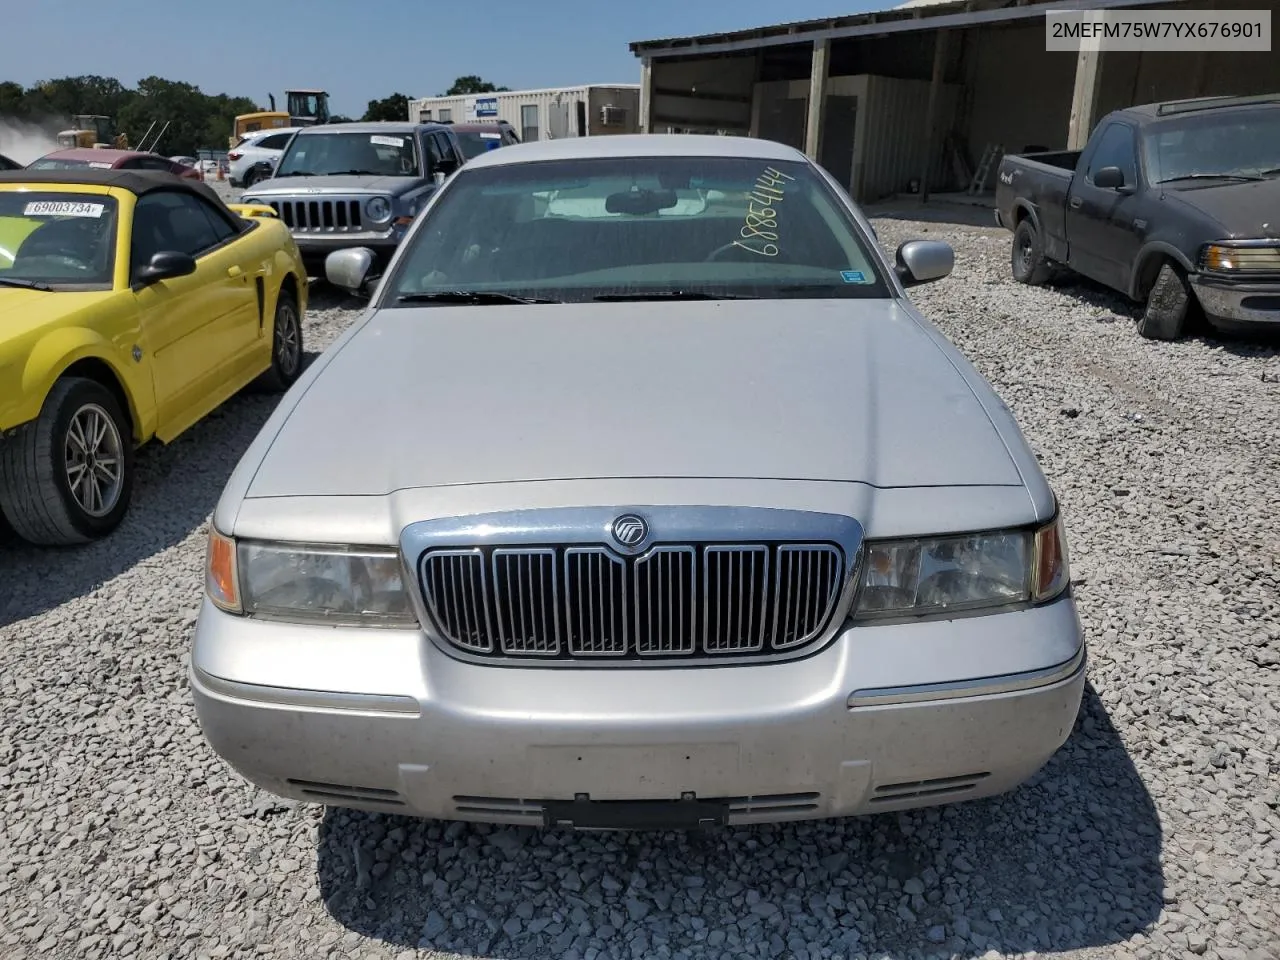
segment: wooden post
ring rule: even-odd
[[[652,94],[653,88],[652,61],[651,57],[643,57],[642,62],[639,113],[639,122],[640,132],[647,134],[652,132]]]
[[[830,44],[829,39],[815,40],[813,44],[805,140],[805,152],[813,161],[818,162],[821,144],[822,116],[824,111]]]
[[[949,31],[943,29],[935,31],[933,65],[925,119],[925,154],[921,176],[920,189],[921,205],[928,201],[931,172],[936,158],[937,140],[936,134],[937,118],[937,104],[943,79],[949,35]]]
[[[1083,149],[1091,132],[1098,99],[1101,50],[1082,47],[1078,54],[1068,133],[1067,150]]]

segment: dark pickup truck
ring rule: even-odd
[[[996,222],[1013,232],[1011,268],[1016,281],[1041,285],[1063,268],[1113,288],[1145,306],[1136,326],[1145,338],[1173,340],[1183,336],[1201,315],[1219,329],[1268,326],[1280,333],[1280,94],[1256,97],[1206,98],[1130,107],[1110,113],[1100,121],[1083,150],[1005,156],[997,173]]]

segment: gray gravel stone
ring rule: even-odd
[[[186,690],[185,651],[200,600],[205,523],[229,471],[273,408],[272,397],[241,395],[169,446],[140,451],[136,508],[112,540],[67,553],[0,544],[0,953],[6,956],[372,958],[462,956],[640,958],[1030,956],[1037,952],[1079,960],[1179,956],[1268,960],[1280,939],[1280,724],[1276,694],[1280,633],[1280,353],[1273,347],[1201,337],[1170,345],[1137,338],[1131,305],[1084,282],[1028,290],[1008,280],[1009,234],[992,229],[876,220],[885,247],[914,236],[948,238],[957,248],[956,274],[910,295],[1000,391],[1041,459],[1063,505],[1082,620],[1091,645],[1090,688],[1069,741],[1028,784],[1002,797],[936,810],[723,831],[706,840],[667,834],[601,835],[425,822],[277,801],[240,780],[203,742]],[[310,352],[324,349],[358,315],[364,304],[315,284],[305,330]]]

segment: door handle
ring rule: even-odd
[[[228,268],[227,273],[230,278],[235,278],[242,275],[242,269],[237,265],[233,265]]]
[[[1072,209],[1079,209],[1082,205],[1082,200],[1078,197],[1072,197],[1069,201],[1069,207]]]

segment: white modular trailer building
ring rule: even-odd
[[[560,139],[569,137],[636,133],[640,131],[640,84],[612,84],[497,92],[482,94],[424,98],[409,100],[409,120],[413,122],[440,121],[462,123],[508,121],[522,141]]]

